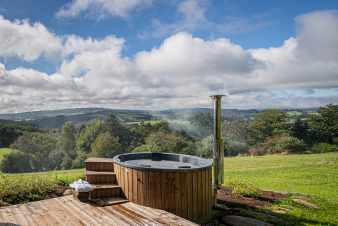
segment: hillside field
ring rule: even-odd
[[[299,195],[308,196],[312,202],[320,207],[320,209],[312,209],[306,208],[292,202],[291,198],[280,202],[273,205],[273,208],[282,207],[288,211],[279,215],[292,225],[338,225],[338,153],[327,153],[325,154],[293,155],[274,155],[254,157],[238,157],[224,158],[225,167],[224,171],[225,179],[225,185],[233,184],[245,185],[244,188],[258,188],[268,190],[280,191],[292,193],[293,196]],[[84,172],[82,168],[77,170],[55,171],[36,173],[14,174],[0,174],[0,205],[2,201],[12,204],[19,203],[47,198],[60,185],[66,185],[77,179],[84,177]]]
[[[285,218],[290,222],[294,221],[295,225],[338,225],[338,152],[333,153],[301,155],[273,155],[254,157],[239,157],[225,158],[224,164],[225,184],[246,184],[248,188],[256,187],[262,189],[287,192],[309,196],[311,202],[319,206],[321,209],[308,209],[289,201],[283,202],[279,205],[290,210],[285,214]]]

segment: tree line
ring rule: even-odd
[[[162,120],[146,122],[130,125],[123,124],[112,114],[105,119],[97,119],[84,125],[76,126],[69,122],[65,123],[62,129],[56,129],[42,130],[26,124],[22,125],[8,125],[0,124],[0,130],[2,146],[9,146],[15,150],[6,155],[0,163],[0,171],[7,172],[28,172],[77,168],[83,167],[85,159],[89,157],[112,157],[120,153],[135,152],[171,152],[196,155],[204,157],[212,157],[212,116],[210,112],[192,114],[188,120],[189,128],[180,127],[180,129],[174,128],[169,122]],[[321,108],[317,112],[296,117],[291,117],[286,113],[280,110],[267,110],[257,113],[253,119],[245,119],[238,117],[226,117],[222,118],[223,128],[222,132],[225,142],[225,155],[257,155],[281,153],[300,153],[309,152],[313,153],[334,151],[338,151],[338,105],[329,105]]]
[[[107,119],[98,119],[85,125],[78,127],[69,122],[65,123],[62,129],[24,131],[10,146],[14,150],[5,156],[0,163],[0,171],[9,173],[42,171],[62,169],[80,168],[84,166],[85,159],[89,157],[112,157],[121,153],[147,151],[172,152],[194,154],[195,140],[182,131],[175,131],[170,128],[168,123],[164,121],[150,122],[142,122],[138,124],[129,126],[123,125],[114,115],[110,115]]]

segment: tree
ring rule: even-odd
[[[76,139],[75,141],[76,134],[76,130],[73,124],[69,122],[66,122],[63,127],[59,140],[58,145],[59,152],[63,153],[62,154],[62,161],[60,165],[62,169],[67,169],[71,168],[72,164],[72,160],[76,158],[76,149],[75,151],[76,145]]]
[[[155,123],[147,122],[142,122],[130,128],[131,136],[131,141],[130,145],[129,150],[132,150],[141,145],[145,143],[145,141],[146,137],[153,133],[158,132],[169,133],[172,131],[170,130],[168,122],[164,121],[160,121]]]
[[[196,127],[195,130],[198,131],[199,137],[205,137],[211,134],[212,130],[213,121],[213,117],[211,112],[196,112],[198,113],[194,113],[189,119],[192,125]]]
[[[99,134],[91,146],[92,152],[91,150],[90,156],[101,157],[112,157],[120,153],[121,151],[121,145],[119,142],[119,138],[117,137],[112,136],[109,132],[107,132]]]
[[[82,130],[81,129],[78,137],[76,140],[76,148],[77,152],[88,153],[91,151],[91,145],[95,140],[98,135],[104,131],[104,125],[102,120],[101,120],[98,119],[93,122],[89,124],[87,124]]]
[[[261,112],[256,115],[253,121],[250,122],[249,127],[249,144],[253,144],[252,145],[264,142],[266,138],[274,135],[288,132],[287,117],[285,113],[279,110],[268,110]]]
[[[328,106],[320,108],[318,112],[318,114],[314,114],[310,116],[309,121],[309,127],[313,140],[317,142],[334,143],[338,136],[338,105],[328,105]]]
[[[191,152],[189,148],[190,145],[192,145],[192,142],[188,141],[188,140],[178,133],[166,133],[162,131],[161,131],[150,134],[145,140],[145,144],[147,145],[147,149],[152,152],[166,152],[183,153],[190,154],[186,152]],[[142,148],[145,149],[145,147]]]
[[[303,152],[305,149],[305,145],[303,141],[295,137],[291,136],[288,134],[279,134],[268,138],[266,140],[262,145],[263,148],[265,152],[270,154],[281,153],[285,152],[288,153],[292,153]]]
[[[27,122],[19,122],[7,120],[1,120],[0,118],[0,147],[7,147],[11,145],[15,140],[25,132],[29,132],[38,131],[36,127],[34,125]]]
[[[119,141],[121,145],[122,145],[124,149],[127,149],[132,141],[132,135],[130,131],[124,126],[119,122],[118,118],[113,115],[114,114],[109,114],[107,118],[104,122],[104,130],[105,132],[109,132],[112,136],[117,137],[119,137]]]
[[[8,154],[4,156],[0,163],[0,171],[4,172],[5,173],[18,173],[29,172],[33,171],[32,164],[32,159],[30,155],[19,151],[13,151]]]
[[[56,149],[57,145],[57,135],[49,133],[33,132],[34,133],[25,133],[16,140],[12,147],[30,156],[32,160],[32,171],[44,170],[48,170],[50,165],[50,161],[54,161],[49,158],[49,153]]]

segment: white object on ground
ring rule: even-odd
[[[88,192],[92,190],[93,188],[93,186],[86,181],[85,181],[81,179],[80,179],[76,181],[74,181],[74,182],[70,184],[70,187],[75,189],[75,191],[80,192]]]

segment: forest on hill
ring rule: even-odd
[[[127,111],[124,117],[122,112],[115,114],[110,112],[101,117],[97,117],[89,120],[85,123],[75,123],[71,120],[64,122],[62,127],[50,128],[40,127],[31,121],[18,121],[0,120],[0,148],[6,148],[7,152],[2,157],[0,164],[0,171],[10,173],[44,171],[61,169],[82,168],[85,159],[92,156],[101,157],[112,157],[118,154],[128,152],[171,152],[189,154],[207,157],[212,157],[212,112],[208,109],[197,111],[170,111],[160,114],[148,116],[146,112],[134,112],[132,117]],[[223,126],[223,135],[225,142],[225,156],[248,155],[258,155],[282,153],[316,153],[338,151],[338,105],[329,105],[314,112],[283,111],[274,109],[254,112],[252,111],[244,116],[239,114],[225,114],[222,120]],[[8,152],[8,147],[13,150]]]

